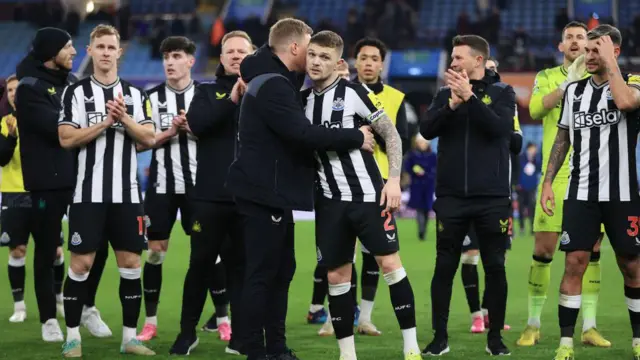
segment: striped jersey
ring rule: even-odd
[[[336,200],[355,202],[376,202],[383,187],[383,180],[373,154],[359,149],[347,151],[317,151],[316,155],[318,167],[317,174],[322,194],[326,197]],[[384,115],[382,105],[374,93],[363,84],[354,83],[339,77],[335,82],[320,92],[309,88],[302,93],[306,104],[305,113],[308,119],[315,125],[333,128],[354,128],[373,123]]]
[[[197,154],[196,139],[191,133],[179,131],[178,135],[174,136],[160,147],[153,150],[152,161],[150,168],[150,183],[158,194],[183,194],[195,184],[197,161],[196,152]],[[188,111],[197,84],[192,81],[185,89],[181,90],[174,89],[165,82],[148,91],[152,112],[152,118],[155,123],[157,134],[171,128],[173,118],[179,114],[180,110]]]
[[[569,131],[570,139],[573,150],[569,161],[570,171],[569,184],[565,198],[587,201],[627,201],[638,200],[638,181],[636,171],[636,148],[639,125],[638,112],[627,113],[619,110],[614,102],[608,82],[597,84],[591,77],[570,84],[565,93],[558,127]],[[623,76],[629,85],[640,89],[640,76]]]
[[[76,175],[76,183],[72,203],[140,203],[141,199],[137,177],[137,161],[135,141],[126,131],[122,124],[115,123],[96,138],[77,150]],[[62,107],[59,120],[59,126],[69,125],[78,128],[88,128],[107,119],[106,103],[110,100],[116,99],[120,93],[123,95],[128,114],[139,124],[153,124],[150,115],[150,106],[144,92],[125,81],[118,79],[112,84],[102,84],[91,76],[65,88],[62,97]]]

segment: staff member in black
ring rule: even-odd
[[[504,324],[507,294],[507,284],[504,264],[509,235],[510,199],[510,140],[515,112],[515,93],[512,87],[500,81],[499,75],[484,68],[489,55],[489,45],[485,39],[474,34],[454,37],[451,68],[445,75],[447,85],[436,94],[420,130],[422,135],[429,140],[439,137],[438,168],[434,209],[437,217],[437,257],[431,288],[433,325],[436,337],[422,352],[426,355],[439,355],[449,352],[447,327],[453,280],[459,263],[464,239],[471,225],[475,227],[487,281],[486,290],[489,295],[487,306],[491,320],[486,351],[493,355],[509,355],[509,351],[502,341],[501,334]]]
[[[18,129],[20,133],[22,170],[25,190],[30,192],[32,204],[34,251],[34,285],[42,326],[42,337],[45,342],[64,342],[63,334],[56,319],[56,301],[53,282],[53,268],[56,255],[56,248],[60,245],[61,221],[71,200],[73,188],[75,184],[75,161],[73,153],[61,147],[58,136],[58,122],[61,106],[61,95],[65,86],[77,80],[70,72],[76,52],[69,34],[61,29],[53,28],[42,28],[37,33],[32,43],[32,49],[17,67],[17,76],[20,81],[15,98]],[[108,254],[108,248],[97,252],[94,266],[87,281],[88,291],[85,300],[85,312],[82,317],[82,322],[94,336],[103,337],[110,336],[111,332],[101,319],[94,305],[97,288]]]
[[[197,158],[196,183],[189,195],[193,209],[190,262],[184,285],[181,319],[181,331],[170,350],[171,354],[186,355],[197,346],[196,328],[203,310],[207,295],[209,280],[217,258],[220,253],[230,279],[228,284],[231,300],[233,336],[226,353],[241,354],[237,339],[240,332],[238,317],[241,313],[237,307],[241,293],[242,275],[244,271],[242,228],[241,219],[232,197],[224,185],[229,167],[234,160],[236,153],[237,119],[240,98],[246,87],[239,79],[240,64],[245,57],[253,52],[251,39],[245,31],[234,31],[225,35],[222,40],[221,64],[217,68],[215,82],[198,84],[186,118],[182,117],[175,119],[182,126],[187,127],[197,138]]]
[[[305,115],[299,91],[301,84],[295,73],[304,73],[306,65],[306,54],[312,31],[310,27],[300,20],[288,18],[278,21],[270,30],[268,43],[241,63],[242,78],[248,85],[240,107],[239,136],[240,145],[236,161],[231,165],[227,180],[227,187],[234,196],[242,219],[246,259],[245,280],[242,298],[242,345],[250,360],[265,359],[268,354],[278,360],[298,359],[286,346],[285,327],[289,285],[295,271],[293,209],[313,210],[315,167],[314,149],[343,151],[360,148],[373,151],[374,140],[369,128],[345,129],[312,125]]]

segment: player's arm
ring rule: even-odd
[[[450,90],[443,86],[434,97],[426,113],[426,117],[420,123],[420,132],[423,137],[428,140],[431,140],[443,134],[450,125],[453,118],[454,111],[449,104],[450,100]]]
[[[491,108],[475,95],[470,96],[467,101],[469,114],[471,114],[474,121],[480,123],[480,128],[487,135],[493,137],[507,137],[513,132],[513,119],[515,115],[516,102],[515,93],[512,87],[507,85],[507,86],[493,104]]]
[[[561,114],[558,124],[558,129],[556,137],[549,156],[548,165],[545,174],[544,183],[548,184],[552,184],[558,172],[563,165],[571,145],[570,136],[570,124],[571,118],[569,100],[565,94]]]
[[[80,115],[78,110],[77,101],[73,91],[68,91],[68,86],[63,93],[62,98],[62,106],[58,123],[58,136],[60,144],[63,148],[70,149],[83,146],[92,141],[96,138],[114,122],[111,121],[101,121],[94,125],[84,128],[80,128]]]
[[[200,137],[212,134],[219,128],[227,122],[235,120],[235,111],[237,107],[227,96],[220,99],[209,91],[216,91],[211,85],[203,84],[196,87],[195,93],[188,110],[187,120],[192,133],[195,137]]]
[[[377,98],[375,94],[363,85],[354,87],[359,99],[356,105],[355,112],[367,122],[372,128],[385,142],[389,168],[389,180],[395,180],[399,181],[402,170],[402,161],[403,153],[401,136],[393,122],[384,111],[381,101]]]
[[[291,88],[285,79],[274,78],[263,85],[260,91],[259,105],[263,114],[262,118],[268,127],[282,139],[311,150],[323,150],[346,151],[353,149],[359,149],[364,143],[364,135],[359,129],[333,129],[311,124],[299,106],[297,98],[299,94]]]
[[[564,85],[559,86],[558,88],[552,89],[546,71],[542,69],[536,76],[529,107],[531,117],[536,120],[541,120],[562,101],[564,91],[562,88]]]
[[[147,148],[151,148],[155,146],[156,137],[155,134],[155,124],[151,118],[151,107],[150,100],[145,95],[141,93],[140,108],[134,110],[133,117],[126,112],[126,107],[124,107],[124,101],[120,93],[118,100],[116,100],[122,111],[120,117],[120,122],[123,126],[126,132],[138,143]]]
[[[17,143],[17,137],[14,129],[12,134],[9,130],[8,122],[12,115],[5,115],[0,122],[0,134],[3,136],[0,136],[0,166],[6,166],[11,160],[13,156]],[[14,121],[14,128],[15,129],[15,118]]]
[[[514,124],[514,128],[510,140],[510,150],[513,154],[518,155],[521,151],[523,143],[523,135],[520,127],[517,110],[517,106],[516,105],[515,115],[513,120]]]
[[[622,111],[630,112],[640,108],[640,76],[634,75],[629,75],[628,79],[625,81],[618,66],[617,61],[613,61],[607,66],[607,70],[609,77],[609,81],[611,93],[617,108]]]
[[[59,111],[51,106],[51,102],[47,98],[49,95],[38,90],[34,84],[25,83],[19,85],[16,91],[16,107],[19,128],[32,133],[37,133],[52,142],[58,142],[58,129],[57,122],[59,115]]]
[[[403,155],[407,153],[410,149],[410,145],[409,130],[406,111],[405,104],[403,99],[397,113],[395,125],[397,131],[400,136],[402,144],[402,151]],[[386,153],[386,143],[384,139],[379,136],[376,136],[376,142],[379,147]]]

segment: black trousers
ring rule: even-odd
[[[34,286],[41,324],[56,317],[56,306],[53,279],[53,264],[56,257],[56,249],[60,245],[61,221],[72,198],[72,190],[52,190],[50,191],[43,191],[31,192],[33,219],[34,225],[32,234],[35,246],[33,263],[34,267]]]
[[[502,198],[467,198],[441,197],[436,200],[434,207],[437,219],[437,251],[436,264],[431,286],[432,310],[432,325],[436,333],[436,337],[448,338],[447,328],[453,281],[459,265],[463,241],[472,223],[475,227],[478,238],[479,248],[487,281],[485,291],[489,294],[487,307],[491,319],[489,336],[500,336],[500,332],[503,328],[506,308],[507,292],[507,285],[505,269],[505,255],[507,243],[511,231],[510,212],[510,199],[506,197]]]
[[[246,260],[244,288],[242,293],[244,326],[243,349],[247,354],[249,359],[258,358],[267,354],[279,354],[284,352],[286,348],[285,323],[287,312],[289,287],[296,268],[294,245],[294,224],[291,210],[273,209],[250,202],[238,199],[238,209],[242,216]]]
[[[189,266],[184,283],[181,319],[181,332],[195,335],[196,327],[200,319],[207,297],[209,285],[217,257],[221,256],[229,276],[227,287],[230,297],[232,320],[234,348],[240,348],[235,339],[242,334],[241,310],[236,310],[241,298],[244,267],[244,254],[241,218],[233,202],[218,202],[192,201],[193,216],[191,220],[191,250]]]

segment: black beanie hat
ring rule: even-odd
[[[55,57],[59,52],[68,42],[71,38],[68,32],[54,27],[46,27],[38,30],[32,44],[32,49],[31,51],[36,59],[40,61],[45,62]]]

